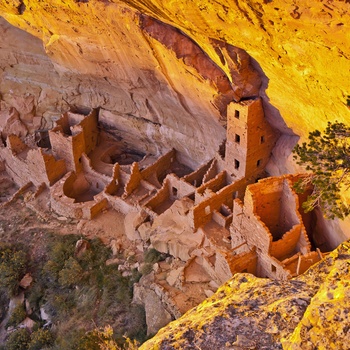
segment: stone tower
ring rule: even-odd
[[[249,178],[257,175],[263,171],[270,157],[271,151],[275,144],[277,137],[276,133],[265,119],[261,98],[255,99],[245,100],[238,103],[229,103],[227,113],[227,135],[225,157],[225,167],[229,173],[238,178]]]

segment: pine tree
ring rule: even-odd
[[[302,205],[306,212],[313,210],[317,205],[321,208],[325,217],[332,219],[336,217],[343,219],[350,214],[350,208],[343,200],[341,194],[349,188],[350,184],[350,128],[343,123],[335,121],[334,123],[328,122],[328,126],[322,133],[317,130],[309,133],[308,139],[308,143],[305,142],[301,145],[296,145],[293,151],[297,164],[305,166],[306,170],[311,171],[310,176],[296,183],[295,188],[297,192],[305,191],[306,186],[312,185],[313,191]]]

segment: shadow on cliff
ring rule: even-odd
[[[270,103],[270,99],[266,93],[269,83],[269,79],[266,75],[257,61],[251,57],[251,63],[254,68],[259,74],[262,83],[260,88],[259,95],[262,99],[266,119],[274,128],[280,132],[280,136],[272,152],[270,161],[267,166],[267,170],[271,176],[278,176],[287,173],[293,173],[297,170],[291,160],[292,151],[300,137],[294,133],[292,129],[288,127],[278,109]]]

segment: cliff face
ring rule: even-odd
[[[158,154],[172,147],[178,150],[183,162],[193,168],[211,158],[225,138],[226,106],[231,101],[258,95],[262,96],[267,119],[282,134],[273,152],[273,156],[267,168],[272,176],[296,170],[289,153],[300,136],[303,140],[313,128],[323,129],[329,120],[350,122],[350,86],[348,82],[350,37],[346,35],[350,21],[348,1],[297,1],[275,0],[232,2],[228,7],[224,1],[147,1],[54,0],[47,2],[29,0],[1,1],[0,8],[0,76],[1,110],[13,106],[19,111],[21,119],[29,130],[47,129],[61,112],[70,108],[100,107],[104,111],[103,126],[142,152]]]
[[[316,127],[323,128],[329,120],[349,121],[350,115],[348,107],[350,88],[347,77],[350,67],[348,52],[350,36],[345,35],[350,22],[349,14],[350,4],[346,1],[313,1],[309,2],[277,0],[234,2],[228,6],[222,1],[110,1],[71,1],[54,0],[49,3],[30,0],[5,1],[0,4],[0,14],[13,25],[32,34],[20,32],[1,20],[1,58],[2,76],[0,88],[4,100],[9,103],[26,93],[34,96],[35,115],[43,115],[49,121],[52,114],[71,105],[101,107],[111,112],[106,124],[122,131],[137,147],[156,152],[172,146],[199,164],[209,158],[217,149],[224,137],[225,109],[227,102],[260,93],[265,98],[265,109],[272,124],[286,134],[303,136]],[[273,173],[281,173],[293,167],[284,163],[296,138],[282,137],[275,151],[275,163],[268,169]]]
[[[161,350],[180,349],[258,349],[298,349],[347,349],[349,345],[349,320],[348,315],[350,304],[349,286],[350,281],[349,276],[350,243],[344,243],[335,251],[322,261],[310,269],[303,275],[289,281],[273,281],[266,279],[259,279],[247,274],[238,274],[225,284],[212,296],[177,320],[160,330],[156,336],[142,345],[140,349],[157,349]]]

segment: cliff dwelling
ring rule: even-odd
[[[162,307],[169,320],[179,316],[211,293],[215,286],[221,285],[237,272],[248,272],[260,277],[285,280],[300,274],[322,258],[324,253],[308,239],[314,235],[309,216],[300,209],[300,199],[293,189],[293,184],[302,175],[289,175],[265,178],[265,168],[278,135],[265,119],[263,106],[260,97],[229,104],[227,112],[227,131],[225,147],[220,150],[214,158],[199,166],[173,148],[160,155],[152,154],[142,149],[136,149],[120,137],[111,136],[99,122],[100,114],[96,108],[85,114],[69,111],[58,118],[53,128],[39,137],[36,144],[47,146],[26,145],[24,136],[4,133],[5,138],[0,149],[2,188],[1,205],[6,205],[19,195],[31,190],[33,204],[45,202],[41,197],[46,198],[49,204],[47,208],[62,217],[78,220],[92,220],[108,212],[116,212],[124,221],[125,235],[136,244],[150,246],[174,259],[173,268],[164,263],[159,264],[159,270],[144,278],[135,290],[137,302],[144,303],[141,296],[144,286],[151,283],[153,290],[160,289]]]
[[[348,294],[350,218],[327,216],[328,207],[321,204],[315,207],[308,201],[319,189],[308,184],[302,194],[296,188],[314,178],[298,151],[314,131],[323,131],[336,121],[348,128],[350,124],[350,38],[348,34],[350,1],[290,1],[280,0],[246,1],[60,0],[50,1],[16,0],[0,2],[0,345],[8,348],[15,334],[29,338],[27,348],[92,349],[91,342],[105,331],[125,349],[128,341],[122,335],[141,342],[157,333],[164,338],[162,345],[147,341],[141,348],[183,347],[204,349],[243,348],[260,349],[349,347]],[[329,196],[331,205],[347,216],[350,200],[350,191]],[[12,271],[11,258],[18,250],[26,265],[11,281],[3,272]],[[327,169],[346,162],[327,153]],[[33,344],[31,340],[42,340],[50,332],[52,344]],[[333,185],[325,181],[321,185],[333,194]],[[308,203],[313,210],[307,212],[303,209]],[[160,330],[170,322],[168,331]],[[179,320],[190,308],[185,320]],[[217,332],[218,341],[211,342]],[[347,142],[344,153],[350,152]]]

